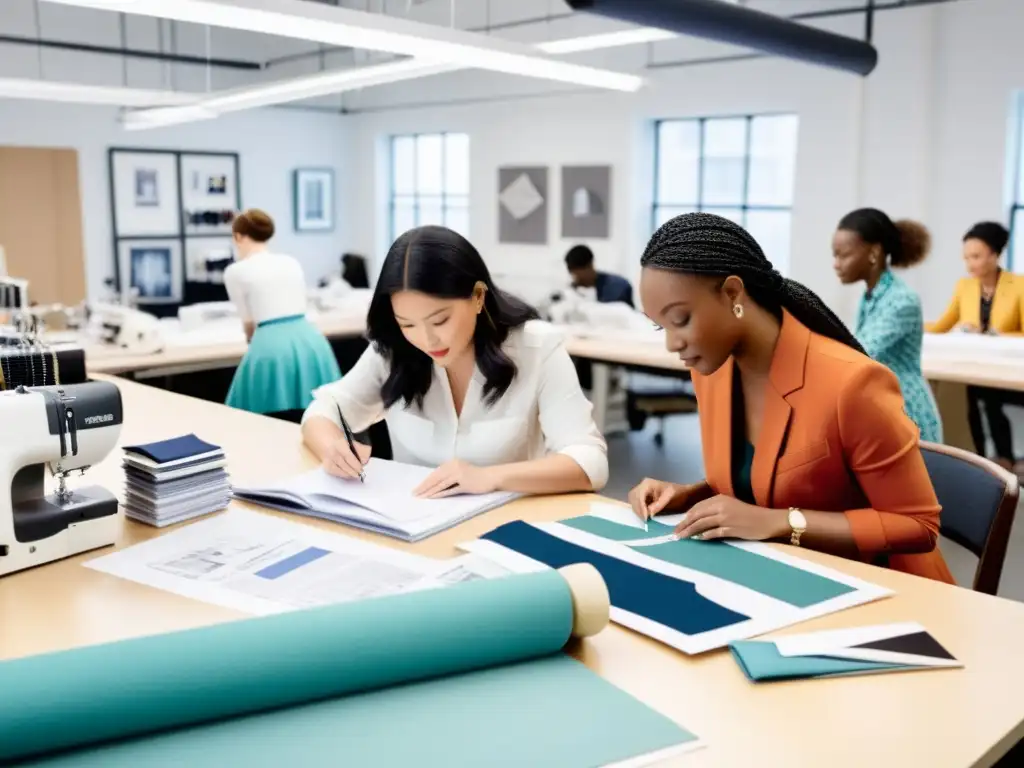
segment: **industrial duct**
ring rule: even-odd
[[[834,68],[866,76],[876,67],[878,57],[876,49],[868,43],[803,25],[778,16],[716,0],[566,0],[572,9],[642,25],[744,47],[782,57]]]

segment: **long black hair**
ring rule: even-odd
[[[930,233],[921,223],[906,219],[894,221],[883,211],[873,208],[859,208],[845,215],[838,224],[837,229],[855,232],[868,245],[879,245],[892,266],[898,268],[906,268],[922,262],[928,255],[931,245]]]
[[[406,339],[394,315],[391,298],[394,293],[410,290],[445,299],[470,299],[479,283],[485,285],[484,306],[477,322],[473,340],[477,366],[485,378],[483,393],[486,402],[492,406],[505,393],[516,375],[516,366],[501,348],[511,331],[540,315],[534,309],[518,299],[497,289],[480,254],[464,237],[449,229],[438,226],[422,226],[406,232],[393,243],[382,265],[368,313],[368,336],[378,352],[389,362],[389,374],[380,391],[386,408],[399,401],[420,406],[432,383],[433,361]]]
[[[734,275],[742,279],[746,291],[753,301],[763,308],[778,315],[785,309],[812,331],[840,342],[862,353],[863,348],[842,322],[821,300],[817,295],[801,284],[783,277],[771,264],[754,238],[744,229],[729,219],[706,213],[690,213],[677,216],[661,226],[650,239],[641,259],[642,266],[702,276],[727,278]]]

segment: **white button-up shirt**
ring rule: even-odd
[[[388,363],[370,346],[343,379],[317,389],[302,421],[320,415],[340,426],[339,407],[353,432],[361,432],[382,419],[386,420],[395,461],[433,467],[456,458],[481,467],[536,459],[555,453],[567,455],[580,465],[597,491],[606,484],[609,472],[606,443],[593,420],[591,403],[584,396],[561,332],[546,322],[532,321],[511,332],[502,349],[517,366],[516,376],[502,397],[490,407],[483,398],[484,375],[476,368],[466,394],[461,416],[456,414],[447,373],[435,364],[431,385],[420,406],[399,401],[385,410],[380,389],[388,374]]]

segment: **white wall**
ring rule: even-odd
[[[68,147],[78,150],[86,262],[86,284],[90,298],[102,293],[104,280],[113,274],[113,249],[107,148],[121,146],[239,152],[242,205],[262,208],[274,217],[278,232],[273,241],[274,248],[293,254],[303,262],[309,282],[338,267],[340,254],[349,246],[352,208],[343,195],[345,175],[349,172],[349,142],[345,120],[336,115],[276,109],[226,116],[215,120],[150,131],[125,131],[119,126],[117,109],[38,102],[0,100],[0,145]],[[303,166],[333,167],[336,175],[336,225],[333,233],[309,234],[294,232],[292,222],[292,170]]]
[[[927,316],[940,312],[962,270],[959,255],[961,234],[978,218],[1005,220],[1008,201],[1004,193],[1010,104],[1016,90],[1024,86],[1024,61],[1016,51],[1024,29],[1024,4],[1017,0],[965,0],[956,3],[880,13],[874,27],[881,65],[866,79],[778,59],[648,70],[650,85],[638,94],[581,93],[535,81],[468,72],[367,91],[348,103],[354,111],[349,123],[355,153],[352,180],[364,193],[353,195],[353,245],[380,258],[383,252],[386,210],[380,183],[367,195],[365,184],[386,166],[382,142],[389,134],[436,130],[465,131],[471,135],[471,237],[497,273],[523,276],[509,287],[528,284],[525,275],[540,272],[561,280],[563,255],[569,243],[560,239],[558,165],[565,163],[611,163],[614,186],[611,238],[591,243],[602,265],[633,276],[649,231],[652,156],[651,123],[654,118],[792,111],[801,116],[789,275],[808,284],[843,315],[850,319],[858,292],[838,287],[831,266],[830,239],[837,220],[859,204],[881,207],[895,217],[916,217],[931,227],[936,244],[930,260],[907,275],[921,292]],[[510,246],[497,243],[497,167],[520,164],[549,164],[551,177],[548,246]],[[724,47],[684,40],[646,50],[643,46],[584,55],[581,62],[635,71],[649,55],[659,61],[720,53]],[[864,30],[860,16],[822,21],[821,26],[856,37]],[[539,39],[572,36],[575,19],[535,33]],[[489,96],[494,100],[459,105],[450,102]]]

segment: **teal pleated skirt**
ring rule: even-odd
[[[313,399],[313,392],[316,388],[341,379],[341,373],[332,349],[324,335],[302,315],[271,320],[259,324],[253,334],[246,354],[237,369],[227,396],[226,405],[260,414],[305,409]]]

